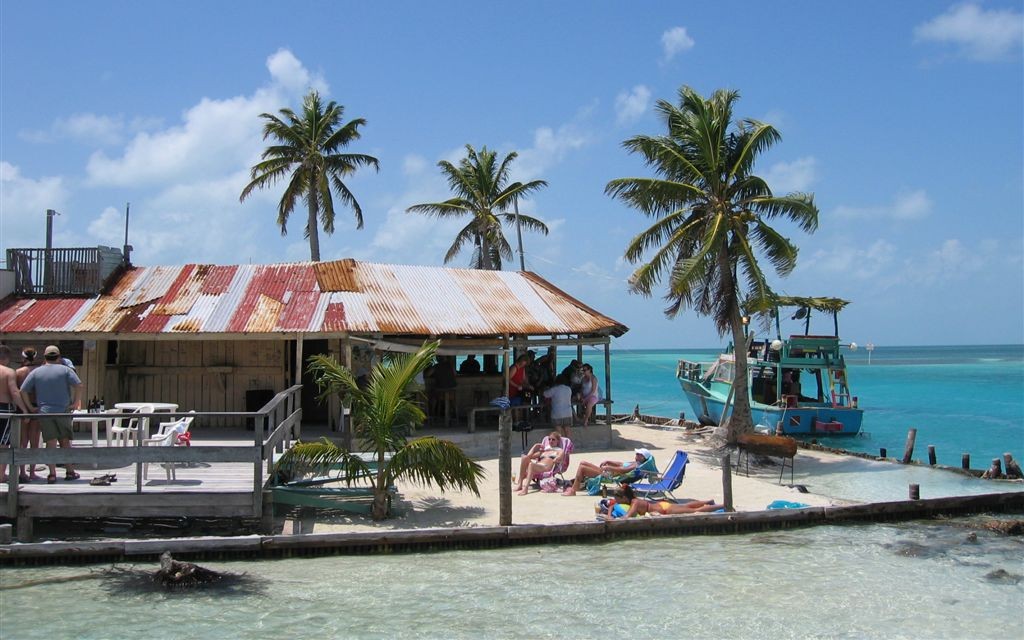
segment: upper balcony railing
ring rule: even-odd
[[[102,290],[109,276],[122,265],[122,255],[119,249],[100,247],[8,249],[6,256],[8,268],[15,273],[15,295],[30,296],[63,295],[98,295]]]

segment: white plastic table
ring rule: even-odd
[[[90,413],[83,410],[74,412],[73,423],[87,423],[91,424],[92,438],[92,447],[98,447],[98,430],[99,424],[106,422],[114,417],[111,413]]]

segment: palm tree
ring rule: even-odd
[[[408,208],[407,212],[420,213],[442,219],[469,216],[470,220],[457,234],[444,259],[446,265],[468,244],[472,247],[471,269],[502,270],[502,258],[512,258],[512,250],[503,233],[502,222],[516,222],[528,229],[547,235],[548,229],[544,223],[535,218],[515,213],[520,198],[548,185],[544,180],[508,183],[511,163],[519,156],[516,152],[508,153],[499,164],[496,153],[485,146],[478,152],[470,145],[466,145],[467,155],[456,166],[446,160],[437,163],[447,180],[454,197],[443,202],[418,204]]]
[[[655,108],[669,130],[665,136],[635,136],[622,143],[629,152],[641,154],[657,176],[650,178],[621,178],[607,183],[606,194],[623,201],[655,221],[630,242],[624,256],[632,264],[641,263],[630,279],[630,291],[648,296],[663,277],[667,280],[667,317],[673,317],[684,307],[713,318],[720,336],[731,330],[735,356],[734,405],[727,435],[730,444],[740,432],[752,429],[741,300],[761,301],[772,295],[757,255],[762,253],[779,276],[786,276],[794,270],[798,248],[767,222],[780,218],[791,221],[808,234],[817,229],[818,213],[812,194],[796,193],[776,197],[763,179],[753,174],[755,160],[781,138],[771,125],[749,119],[738,120],[732,128],[733,106],[740,94],[719,89],[708,100],[686,85],[679,90],[679,106],[660,100]]]
[[[255,189],[268,187],[290,174],[286,188],[279,203],[277,223],[285,236],[287,220],[301,197],[305,200],[308,213],[304,235],[309,239],[312,262],[320,260],[318,221],[328,235],[333,234],[335,217],[334,195],[353,209],[358,229],[363,227],[362,211],[354,196],[343,181],[360,167],[370,166],[379,171],[379,162],[374,156],[338,152],[360,136],[359,128],[367,123],[361,117],[342,124],[344,107],[332,101],[324,105],[317,91],[313,90],[305,96],[301,116],[288,108],[280,109],[280,117],[266,113],[260,115],[264,120],[263,140],[272,139],[276,142],[264,150],[261,161],[251,168],[251,180],[238,199],[243,202]]]
[[[374,368],[365,389],[360,389],[351,371],[330,357],[320,355],[311,357],[309,368],[321,392],[321,400],[337,393],[350,407],[354,433],[363,450],[374,453],[375,465],[369,465],[362,458],[327,440],[296,444],[278,462],[278,472],[291,477],[303,472],[323,476],[332,469],[341,468],[341,477],[350,482],[355,478],[370,477],[373,483],[372,518],[378,521],[388,516],[388,488],[401,478],[428,486],[436,484],[443,492],[447,487],[468,488],[479,496],[478,482],[484,474],[482,466],[469,459],[455,443],[431,436],[409,440],[408,435],[413,426],[423,422],[425,415],[416,401],[419,390],[414,382],[416,376],[429,366],[438,347],[438,342],[428,342],[414,354],[401,354],[385,360]]]

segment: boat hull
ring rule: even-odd
[[[814,403],[790,407],[770,406],[751,401],[753,422],[758,430],[791,435],[836,436],[856,435],[860,431],[863,417],[863,409]],[[683,379],[680,383],[683,391],[699,419],[705,422],[721,423],[724,414],[731,415],[731,402],[726,409],[726,397],[709,390],[697,382]]]

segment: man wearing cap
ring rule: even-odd
[[[634,460],[626,462],[607,460],[602,462],[598,465],[585,461],[581,462],[577,470],[573,484],[564,491],[563,495],[570,496],[575,495],[585,481],[598,476],[603,476],[607,478],[614,478],[623,483],[630,483],[638,481],[646,473],[658,473],[652,452],[645,448],[636,448],[634,452]]]
[[[75,371],[63,364],[58,346],[50,345],[44,351],[45,364],[29,373],[20,390],[22,399],[31,413],[39,413],[42,433],[47,448],[55,448],[58,444],[62,448],[70,448],[72,436],[72,417],[46,417],[46,414],[68,413],[80,408],[81,381]],[[80,477],[71,464],[65,464],[65,480],[75,480]],[[47,482],[51,484],[56,482],[56,465],[50,464]],[[31,394],[35,392],[35,405],[31,400]]]

